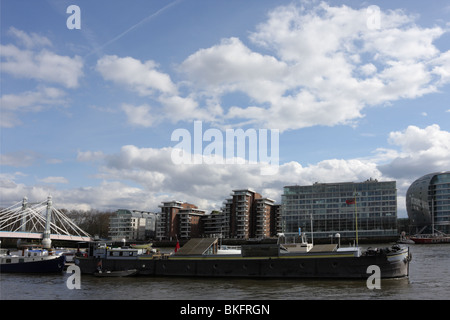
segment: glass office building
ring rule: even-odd
[[[381,182],[374,179],[359,183],[348,182],[340,183],[317,183],[307,186],[285,186],[282,198],[282,230],[286,236],[298,236],[300,227],[302,233],[306,233],[309,239],[329,238],[337,233],[344,238],[355,238],[358,231],[358,238],[390,238],[398,236],[397,225],[397,198],[396,181],[389,181]]]
[[[450,171],[445,172],[435,173],[428,174],[414,181],[409,188],[406,195],[406,206],[411,225],[413,228],[412,233],[432,233],[432,229],[448,234],[450,234]]]

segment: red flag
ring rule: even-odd
[[[178,239],[176,245],[175,249],[175,253],[180,249],[180,245]]]
[[[355,204],[356,203],[356,199],[354,198],[352,199],[347,199],[346,202],[347,205]]]

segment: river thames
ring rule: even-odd
[[[382,279],[380,289],[369,289],[365,280],[319,280],[265,279],[261,280],[251,279],[223,279],[144,277],[100,278],[88,275],[81,275],[80,289],[69,289],[67,285],[68,273],[48,275],[22,274],[0,274],[0,300],[174,300],[229,300],[233,301],[260,300],[374,300],[421,300],[450,299],[450,244],[437,244],[435,245],[409,245],[412,256],[409,278],[399,279]],[[386,243],[377,247],[386,247]]]

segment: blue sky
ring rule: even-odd
[[[414,180],[427,173],[450,170],[450,4],[445,0],[421,1],[216,1],[198,0],[158,1],[23,1],[1,0],[1,139],[0,206],[9,206],[27,196],[32,201],[41,201],[51,194],[58,208],[112,210],[123,208],[156,211],[161,201],[178,200],[191,202],[206,210],[219,209],[232,190],[249,187],[279,202],[283,186],[319,182],[364,181],[369,178],[397,181],[399,217],[406,217],[404,199],[407,188]],[[279,130],[279,169],[277,175],[260,175],[260,164],[174,164],[170,155],[177,144],[170,136],[177,128],[193,133],[194,121],[201,121],[204,131],[212,127],[224,133],[226,129]],[[71,4],[80,7],[80,29],[68,29],[66,23],[72,14],[65,11]]]

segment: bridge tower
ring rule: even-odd
[[[22,210],[21,223],[21,230],[22,232],[26,232],[27,213],[26,211],[28,206],[28,198],[25,196],[24,196],[22,201],[22,205],[21,212]],[[20,246],[21,248],[22,242],[27,242],[22,239],[18,239],[17,241],[17,245],[18,249]]]
[[[21,227],[21,231],[24,232],[26,231],[26,219],[27,219],[26,215],[26,210],[28,206],[28,199],[25,195],[22,202],[22,208]]]
[[[50,238],[50,224],[51,220],[52,204],[52,197],[48,195],[47,201],[46,218],[46,222],[45,229],[43,235],[42,243],[43,247],[47,249],[51,249],[51,244],[52,242]]]

